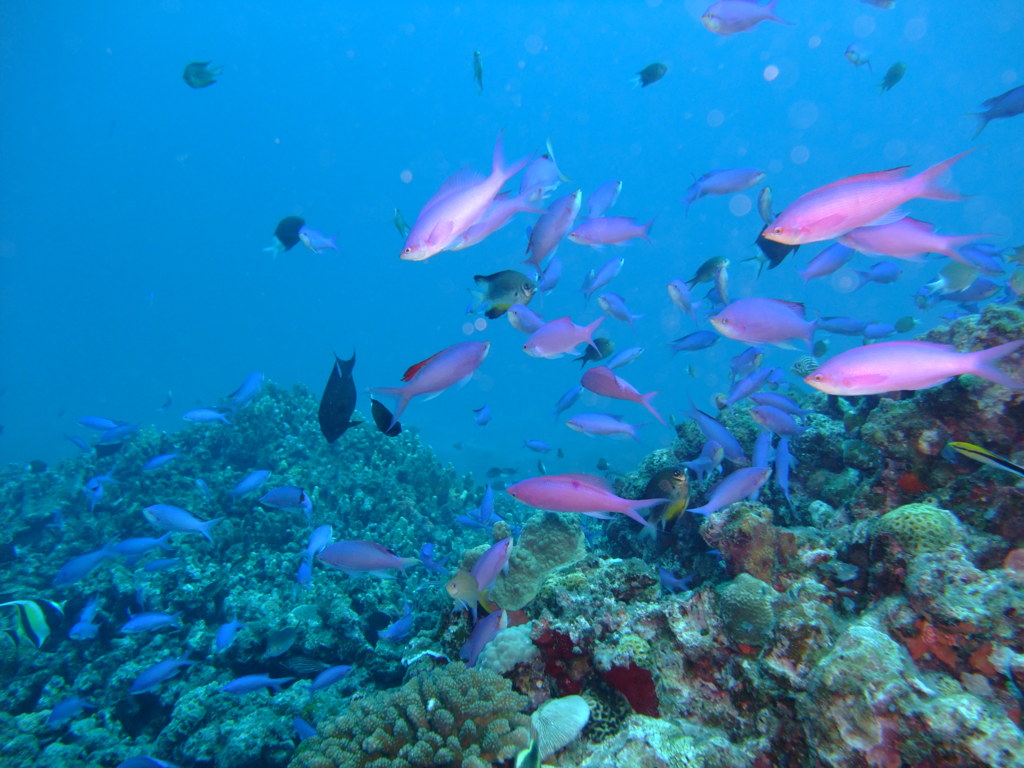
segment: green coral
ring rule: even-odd
[[[893,539],[908,553],[935,552],[943,550],[959,537],[959,524],[955,517],[949,512],[929,504],[913,503],[896,508],[881,516],[875,523],[873,529],[873,536],[887,536]]]
[[[775,613],[773,604],[774,592],[769,585],[747,573],[741,573],[730,582],[716,588],[717,610],[731,640],[739,644],[760,646],[766,644],[772,634],[775,623]]]
[[[528,698],[512,691],[509,682],[491,671],[468,668],[458,662],[441,668],[418,674],[399,688],[375,693],[352,702],[343,715],[321,727],[321,735],[304,741],[291,764],[295,768],[410,768],[414,766],[447,766],[467,768],[482,768],[511,760],[528,743],[530,719],[522,713]]]

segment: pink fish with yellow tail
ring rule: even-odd
[[[408,384],[397,387],[381,387],[372,389],[371,393],[394,397],[398,400],[389,429],[396,424],[412,398],[419,396],[435,396],[457,383],[468,381],[486,357],[489,350],[490,342],[465,341],[451,346],[423,361],[408,368],[402,378]]]
[[[528,159],[522,159],[507,167],[504,160],[501,135],[494,148],[491,174],[485,179],[471,172],[459,172],[448,179],[423,208],[408,234],[400,257],[404,260],[424,260],[452,246],[468,230],[481,219],[500,191],[503,185],[526,165]]]
[[[767,239],[790,245],[798,245],[836,238],[856,228],[884,222],[884,218],[908,201],[917,198],[944,200],[960,200],[961,196],[939,186],[938,181],[956,162],[974,150],[968,150],[933,166],[914,176],[905,177],[905,167],[851,176],[804,194],[784,209],[761,234]]]
[[[1016,380],[997,368],[995,363],[1024,346],[1024,340],[1016,340],[983,350],[972,352],[959,352],[949,345],[918,341],[899,341],[883,342],[854,348],[831,358],[804,379],[807,384],[825,393],[844,396],[867,395],[903,390],[911,391],[938,386],[962,374],[972,374],[1011,389],[1024,389],[1024,382]]]
[[[603,316],[586,326],[575,325],[569,317],[563,317],[546,323],[534,331],[529,337],[523,347],[524,351],[531,356],[551,359],[560,357],[584,343],[595,347],[592,336],[594,332],[603,321]]]
[[[726,337],[753,345],[770,344],[782,347],[790,346],[789,341],[796,338],[804,340],[810,348],[817,322],[804,320],[804,306],[798,303],[758,297],[749,297],[734,301],[710,320],[716,331]]]
[[[586,371],[581,378],[582,386],[595,393],[606,397],[633,402],[643,406],[662,424],[667,423],[651,404],[651,400],[659,393],[653,392],[642,394],[627,381],[614,374],[612,370],[605,366],[597,366]]]
[[[612,513],[622,514],[645,526],[651,525],[639,514],[639,510],[645,509],[667,502],[664,498],[635,500],[622,498],[613,493],[609,484],[602,478],[585,474],[570,473],[561,475],[546,475],[524,480],[506,488],[507,492],[518,500],[533,507],[560,512],[575,512],[602,519],[610,519]]]

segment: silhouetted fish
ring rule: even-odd
[[[400,423],[396,422],[391,426],[393,418],[392,412],[378,400],[371,398],[371,412],[374,422],[378,429],[387,436],[392,437],[396,436],[401,433],[402,428]]]
[[[349,360],[343,360],[336,355],[332,370],[322,396],[318,413],[318,419],[321,430],[328,443],[333,443],[343,435],[348,428],[363,422],[350,422],[356,403],[356,389],[352,373],[355,362],[355,353]]]
[[[185,68],[182,75],[183,79],[191,88],[196,89],[203,88],[216,83],[216,76],[222,73],[221,67],[210,67],[211,61],[206,62],[190,62]]]
[[[293,216],[289,216],[282,219],[277,226],[273,234],[285,252],[300,242],[299,232],[305,224],[304,218]]]

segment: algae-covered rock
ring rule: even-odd
[[[908,553],[933,552],[940,551],[959,539],[961,534],[959,522],[952,513],[929,504],[913,503],[896,508],[881,516],[874,524],[873,533],[874,537],[887,536],[894,540]]]
[[[746,573],[742,573],[731,581],[716,588],[717,610],[731,640],[735,643],[758,646],[765,645],[771,636],[775,622],[775,613],[773,605],[775,592],[769,585]]]

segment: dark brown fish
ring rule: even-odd
[[[320,402],[318,413],[318,421],[322,432],[328,443],[332,443],[339,439],[350,427],[358,425],[361,421],[351,421],[357,399],[356,388],[352,373],[356,359],[354,354],[349,360],[342,360],[337,354]]]

